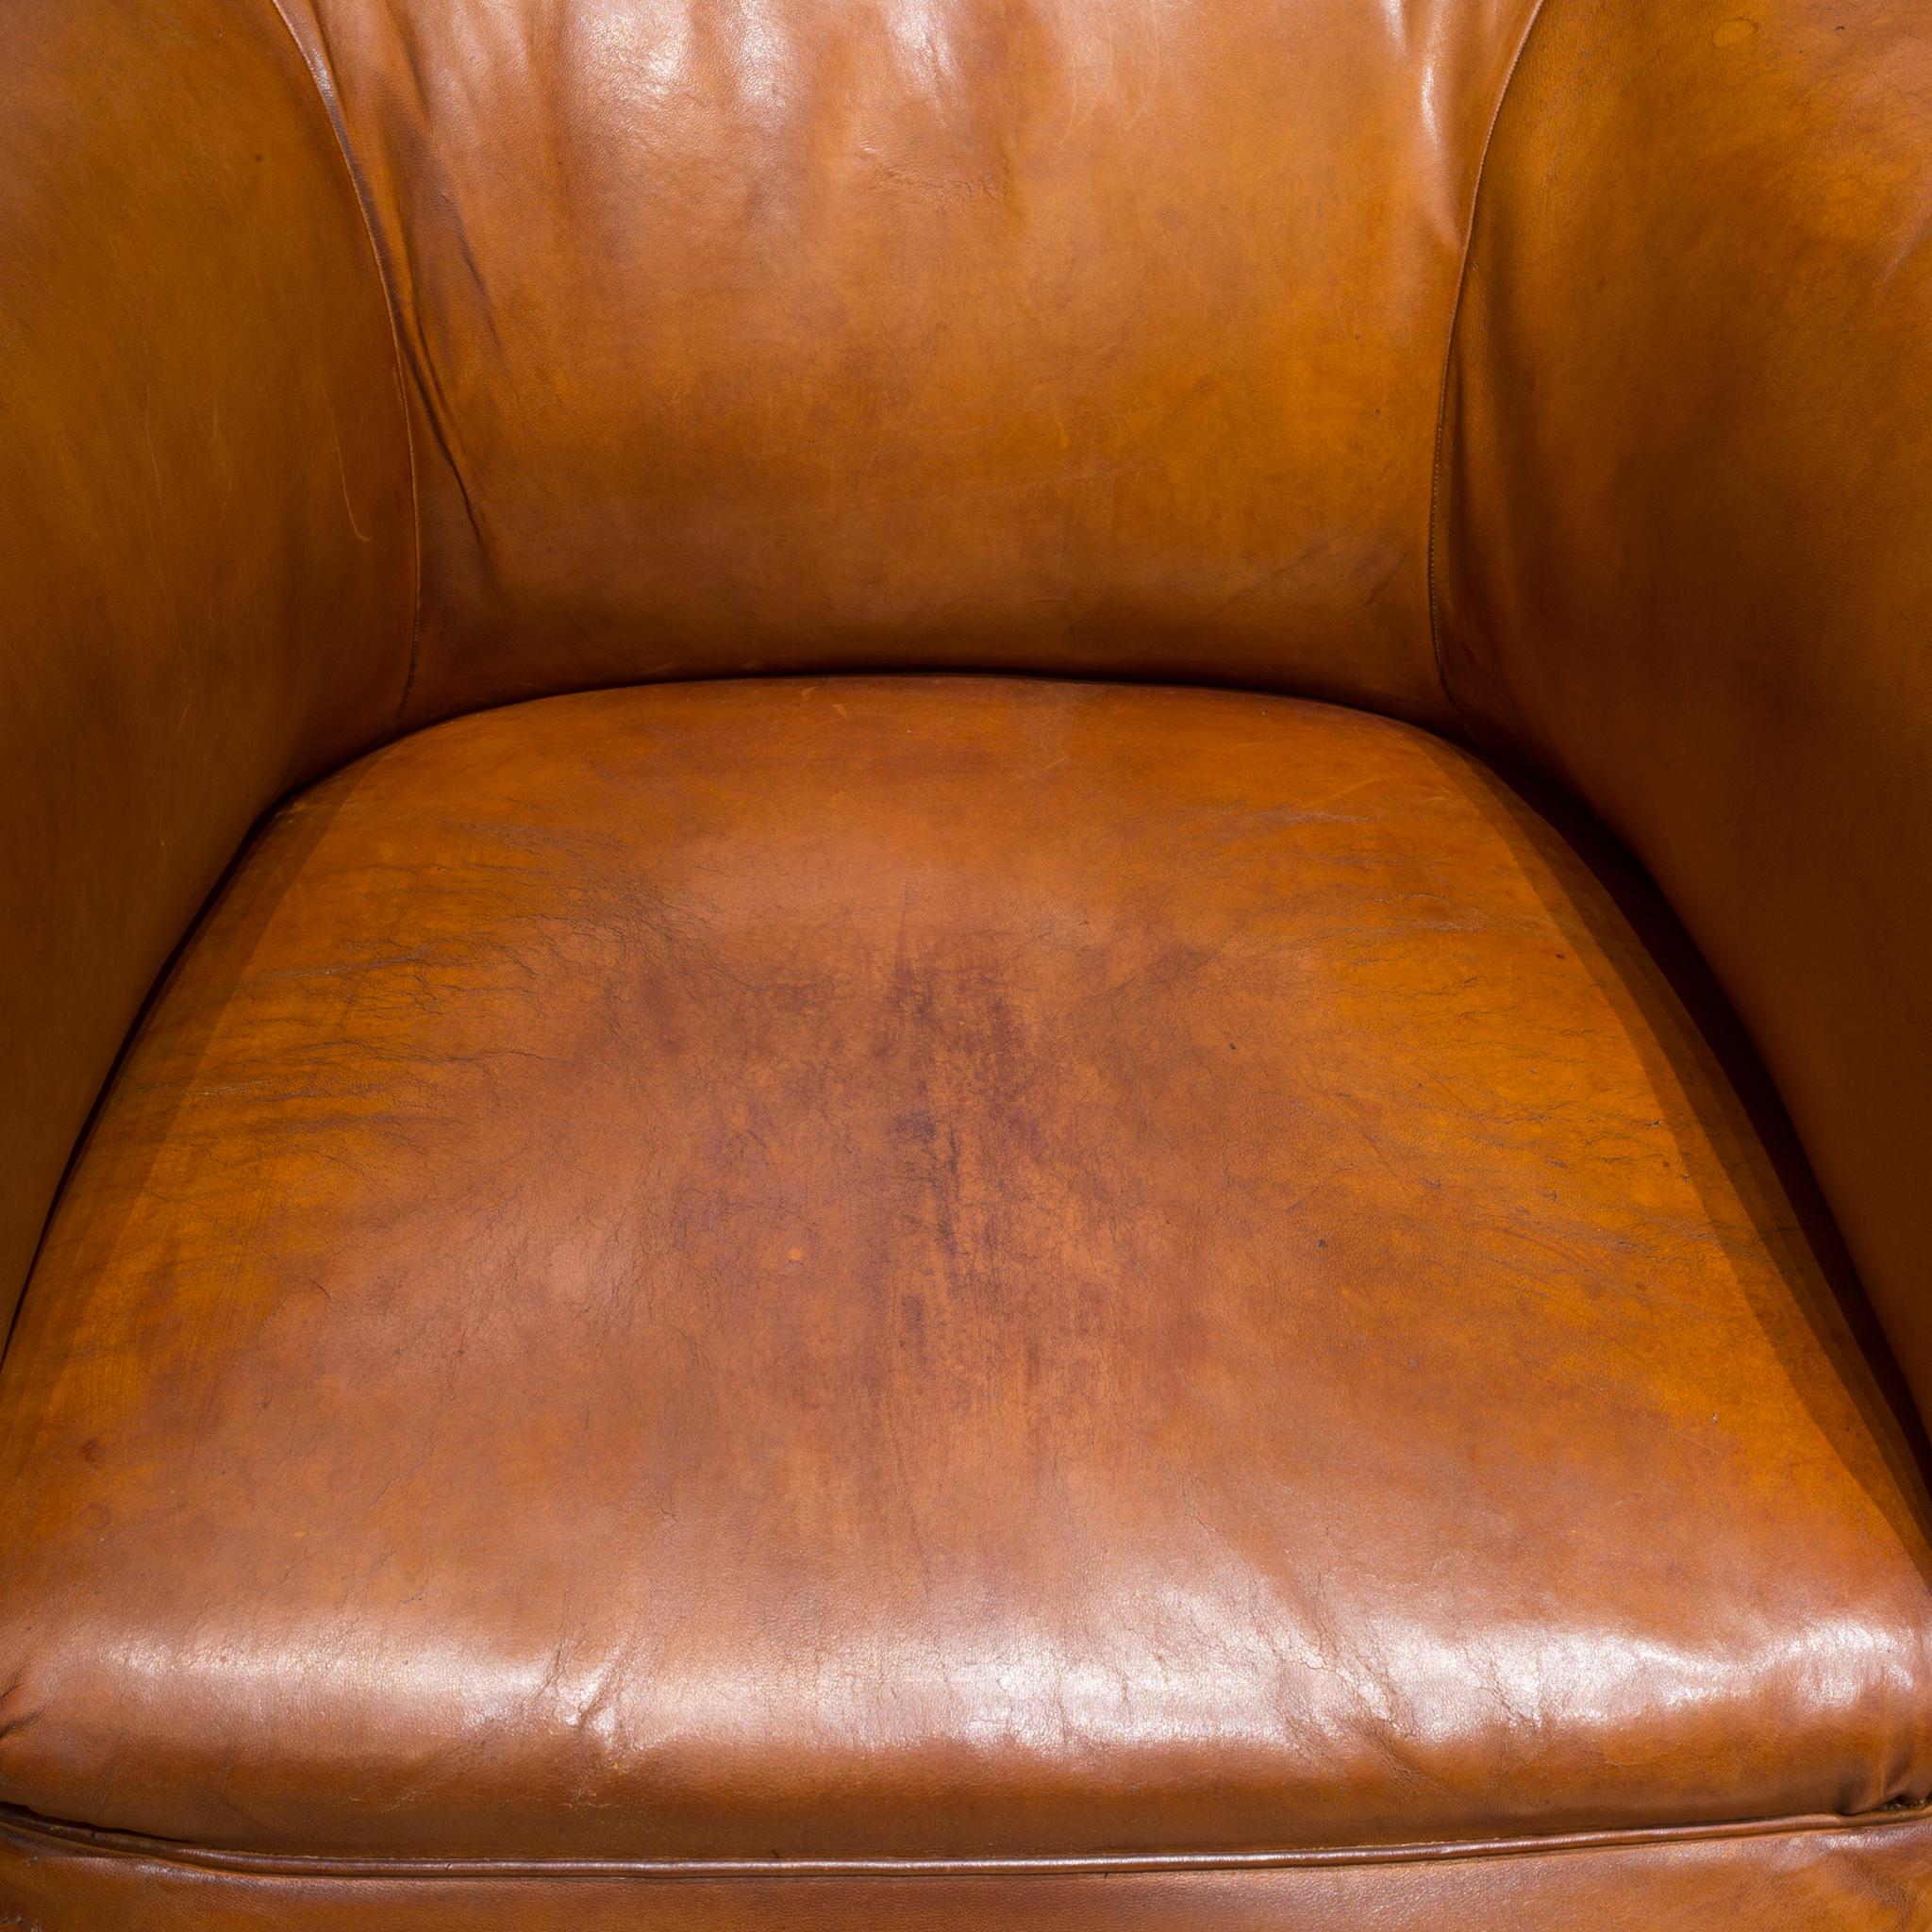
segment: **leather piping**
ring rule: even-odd
[[[412,591],[406,674],[391,722],[391,729],[404,716],[417,672],[424,587],[424,548],[421,487],[397,291],[379,237],[366,182],[352,148],[333,77],[323,59],[312,55],[291,20],[282,0],[267,1],[290,40],[331,130],[335,145],[350,185],[382,298],[391,334],[397,401],[401,417],[409,478],[412,528]]]
[[[1816,1814],[1716,1824],[1604,1829],[1550,1835],[1368,1846],[1234,1851],[960,1857],[527,1859],[441,1859],[423,1856],[381,1858],[230,1851],[55,1822],[0,1805],[0,1835],[33,1840],[52,1849],[248,1876],[432,1881],[582,1879],[738,1880],[805,1878],[941,1878],[1182,1874],[1444,1863],[1911,1826],[1932,1822],[1932,1803],[1851,1815]]]
[[[1545,10],[1547,0],[1537,0],[1511,58],[1486,130],[1472,190],[1469,217],[1445,341],[1432,456],[1426,540],[1425,591],[1431,648],[1442,697],[1473,743],[1481,741],[1449,678],[1442,650],[1439,619],[1438,554],[1441,523],[1442,460],[1451,379],[1457,340],[1475,242],[1482,192],[1495,135],[1523,59]]]

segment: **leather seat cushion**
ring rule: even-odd
[[[503,1858],[1044,1857],[1396,1843],[1863,1810],[1925,1793],[1932,1766],[1932,1564],[1913,1450],[1724,1067],[1596,868],[1493,774],[1416,729],[1320,706],[1224,693],[930,677],[657,687],[550,700],[464,719],[397,743],[296,799],[265,824],[158,996],[75,1168],[0,1380],[0,1798],[47,1817],[248,1851]]]

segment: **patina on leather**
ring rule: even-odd
[[[0,13],[0,1294],[32,1273],[0,1371],[0,1924],[54,1932],[340,1926],[1441,1926],[1932,1927],[1932,1560],[1927,1312],[1932,739],[1920,374],[1932,62],[1920,9],[1553,0],[19,0]]]
[[[15,1497],[0,1643],[31,1724],[0,1743],[4,1788],[38,1813],[245,1850],[458,1857],[1058,1857],[1364,1844],[1868,1811],[1932,1789],[1932,1570],[1916,1473],[1750,1119],[1646,945],[1571,846],[1478,763],[1408,726],[1293,700],[931,677],[658,687],[509,708],[420,733],[311,791],[270,823],[159,998],[56,1220],[8,1367],[0,1478]]]

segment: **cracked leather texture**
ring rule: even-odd
[[[1932,1885],[1927,1449],[1894,1365],[1932,1402],[1927,724],[1924,240],[1932,60],[1922,7],[1533,0],[8,0],[0,30],[0,1300],[8,1303],[81,1138],[0,1375],[0,1932],[667,1926],[1694,1927],[1922,1932]],[[1265,1869],[804,1874],[798,1859],[1240,1859]],[[1690,938],[1590,824],[1412,724],[1529,762],[1630,842]],[[788,678],[520,702],[559,690],[778,671]],[[1252,696],[1045,682],[1073,675],[1249,686]],[[761,1877],[635,1865],[791,1860]]]
[[[1616,899],[1557,830],[1473,759],[1409,727],[1323,706],[1231,694],[937,678],[694,685],[556,699],[444,724],[372,757],[283,809],[244,858],[143,1026],[63,1200],[0,1383],[0,1674],[9,1685],[0,1795],[43,1815],[243,1850],[429,1857],[1025,1857],[1370,1844],[1868,1810],[1927,1790],[1932,1595],[1914,1456],[1740,1095]]]

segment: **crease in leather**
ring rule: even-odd
[[[1438,685],[1447,707],[1471,741],[1491,753],[1494,748],[1462,701],[1451,679],[1441,645],[1438,557],[1443,505],[1442,454],[1449,411],[1449,396],[1491,152],[1515,80],[1547,7],[1547,0],[1536,0],[1509,61],[1487,127],[1472,182],[1468,216],[1445,338],[1432,449],[1424,566],[1424,606]]]
[[[556,1858],[358,1857],[300,1853],[253,1853],[95,1828],[0,1805],[0,1836],[41,1841],[57,1850],[243,1875],[357,1878],[497,1879],[607,1876],[638,1879],[935,1878],[1234,1873],[1337,1867],[1425,1865],[1770,1839],[1901,1828],[1932,1823],[1932,1803],[1908,1806],[1891,1805],[1857,1814],[1815,1814],[1709,1824],[1674,1824],[1365,1846],[1328,1846],[1230,1851],[989,1857]]]
[[[391,731],[405,715],[417,675],[424,584],[422,493],[397,291],[372,206],[365,175],[349,135],[330,65],[323,25],[317,20],[318,45],[312,48],[291,22],[284,0],[265,0],[295,49],[332,133],[334,144],[348,179],[388,321],[393,358],[393,377],[402,422],[409,481],[411,519],[412,590],[405,676],[391,720]]]

